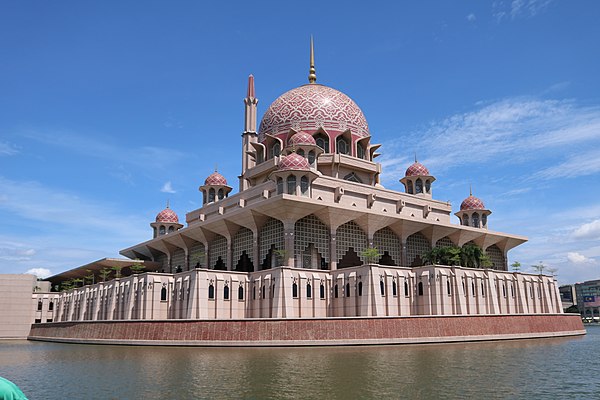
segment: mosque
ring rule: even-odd
[[[236,194],[226,178],[215,170],[199,188],[203,198],[202,207],[186,214],[185,225],[168,205],[150,225],[153,238],[120,251],[128,260],[101,260],[49,278],[52,285],[94,270],[96,283],[59,292],[33,293],[35,313],[31,337],[52,336],[50,328],[68,322],[128,321],[255,321],[275,320],[338,321],[353,318],[358,324],[373,318],[387,318],[395,323],[402,317],[463,317],[461,324],[475,316],[505,316],[540,317],[551,326],[562,311],[560,296],[553,276],[507,271],[507,251],[527,241],[525,237],[489,230],[491,211],[471,193],[454,213],[459,223],[453,222],[452,204],[432,198],[436,179],[426,166],[415,160],[400,180],[404,187],[403,192],[386,189],[379,183],[383,167],[376,160],[380,146],[373,141],[365,115],[353,100],[338,90],[317,83],[312,39],[308,83],[283,93],[265,110],[259,125],[254,77],[250,74],[244,104],[244,127],[241,143],[241,173],[238,178],[239,189]],[[461,266],[427,265],[425,254],[435,248],[474,245],[490,260],[486,268],[469,268]],[[98,273],[103,267],[118,265],[123,276],[99,283]],[[551,333],[581,331],[576,323],[575,328],[553,327]]]

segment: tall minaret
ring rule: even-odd
[[[255,149],[251,148],[251,143],[257,142],[257,106],[258,100],[255,96],[254,78],[253,75],[249,75],[248,80],[247,96],[244,100],[245,108],[245,118],[244,131],[242,134],[242,172],[239,178],[240,182],[240,192],[249,188],[249,183],[245,178],[246,171],[256,165],[255,160],[247,154]]]

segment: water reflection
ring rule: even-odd
[[[21,341],[0,343],[0,374],[17,383],[31,399],[102,399],[231,398],[265,399],[328,398],[554,398],[559,397],[594,398],[600,390],[600,384],[595,372],[600,367],[600,363],[594,355],[600,340],[600,327],[589,327],[587,337],[497,342],[401,346],[324,348],[267,348],[257,349],[221,348],[176,348],[76,345]]]

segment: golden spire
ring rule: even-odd
[[[314,63],[314,51],[313,38],[311,34],[310,45],[310,66],[308,79],[311,84],[316,82],[316,73]]]

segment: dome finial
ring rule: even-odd
[[[169,199],[167,199],[166,208],[170,208]]]
[[[472,186],[470,183],[470,196],[472,196]]]
[[[417,159],[417,154],[415,150],[414,157],[415,163],[418,162]]]
[[[308,79],[311,84],[316,82],[316,72],[314,62],[314,51],[313,38],[311,34],[310,43],[310,66]]]

